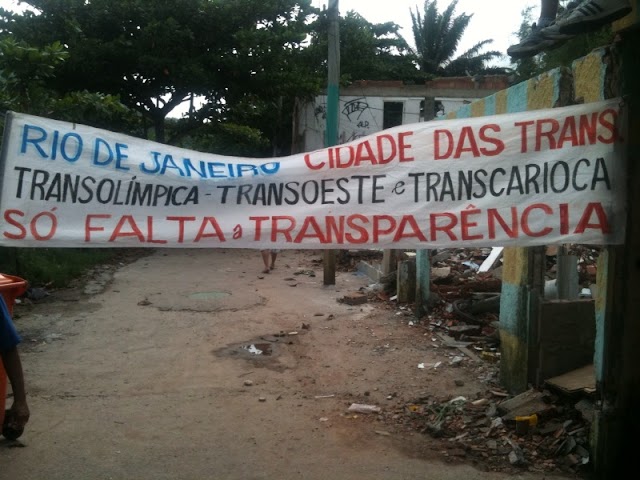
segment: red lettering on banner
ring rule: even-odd
[[[364,244],[369,241],[369,237],[368,232],[365,226],[356,223],[356,219],[363,224],[369,223],[366,215],[357,214],[353,215],[349,215],[346,222],[349,227],[361,235],[359,237],[355,236],[350,233],[346,233],[345,237],[349,242],[355,244]]]
[[[317,239],[323,244],[328,243],[328,239],[325,236],[323,231],[319,225],[314,217],[305,217],[304,221],[299,233],[295,236],[294,243],[301,243],[306,238],[313,239]],[[310,233],[306,232],[311,229]]]
[[[296,223],[294,216],[272,216],[271,233],[271,241],[276,243],[278,234],[281,233],[283,234],[285,238],[287,243],[292,242],[292,238],[291,233],[295,227]],[[283,227],[278,224],[283,221],[289,224]]]
[[[537,204],[531,205],[525,208],[522,214],[521,219],[521,225],[523,233],[531,237],[541,237],[550,234],[554,229],[550,227],[546,227],[539,231],[535,232],[530,228],[529,221],[529,215],[535,210],[541,210],[547,215],[551,215],[554,213],[552,208],[545,204],[539,203]]]
[[[599,142],[606,144],[611,144],[615,142],[619,137],[618,133],[616,129],[616,124],[618,117],[618,112],[612,109],[608,109],[599,114],[598,118],[599,124],[605,128],[605,133],[610,134],[607,136],[599,135],[597,138]]]
[[[147,224],[148,240],[147,238],[148,243],[162,244],[166,244],[168,240],[163,240],[161,239],[157,240],[152,237],[154,237],[153,222],[153,217],[149,216],[147,218]]]
[[[134,219],[132,215],[126,215],[121,217],[112,234],[108,242],[113,242],[120,237],[136,237],[140,243],[145,243],[145,237],[141,230],[138,228],[137,224]],[[126,223],[130,229],[129,231],[123,231]]]
[[[260,216],[262,217],[249,217],[250,220],[254,221],[255,225],[254,239],[255,241],[259,241],[262,237],[262,223],[270,219],[270,217]]]
[[[404,215],[399,223],[398,230],[394,237],[393,241],[398,242],[405,238],[416,238],[422,242],[428,242],[426,237],[421,230],[414,217],[410,215]],[[410,230],[408,233],[404,233],[407,228]]]
[[[19,233],[15,233],[3,232],[4,237],[13,240],[23,240],[27,238],[27,234],[30,233],[32,238],[37,241],[47,241],[54,237],[58,224],[57,216],[53,213],[57,207],[55,207],[49,211],[45,211],[35,214],[30,221],[22,223],[18,220],[25,217],[25,213],[20,210],[6,210],[3,216],[6,222],[17,229]],[[27,230],[25,226],[27,222],[30,228]]]
[[[569,232],[569,213],[568,204],[560,204],[560,233],[563,235],[567,235]]]
[[[589,203],[582,216],[575,230],[575,233],[583,233],[587,229],[594,229],[599,230],[604,234],[610,234],[611,230],[606,213],[600,203]],[[599,223],[589,223],[594,212]]]
[[[396,223],[394,217],[387,215],[373,215],[373,242],[378,243],[381,235],[387,235],[395,231]],[[388,225],[384,228],[384,224]]]
[[[535,151],[542,151],[542,139],[547,138],[547,148],[554,151],[557,147],[555,136],[560,129],[560,124],[558,120],[554,119],[542,119],[537,121],[536,125],[535,140],[536,138],[535,147]]]
[[[498,155],[504,151],[505,145],[503,141],[496,137],[491,135],[491,132],[500,132],[500,126],[496,124],[487,124],[479,128],[477,133],[469,126],[462,127],[460,131],[459,138],[456,140],[453,133],[448,130],[440,129],[434,131],[434,160],[459,159],[464,155],[467,154],[474,158],[485,156],[493,156]]]
[[[176,238],[175,243],[181,244],[185,242],[185,229],[187,222],[200,221],[199,230],[191,242],[196,243],[208,238],[217,238],[221,243],[226,241],[224,233],[215,217],[205,217],[201,219],[191,216],[169,216],[159,220],[150,215],[137,220],[133,215],[124,215],[118,218],[107,214],[88,214],[85,219],[85,242],[89,243],[93,241],[96,233],[105,232],[108,237],[108,242],[113,243],[120,239],[127,238],[135,238],[139,243],[160,244],[167,244],[171,240],[155,238],[154,229],[158,221],[177,222],[177,227],[170,237]],[[99,220],[112,220],[116,222],[115,227],[111,221],[103,224],[95,224]]]
[[[263,216],[249,217],[254,227],[254,241],[276,245],[286,243],[332,245],[355,244],[401,244],[411,240],[416,244],[456,242],[476,242],[480,240],[497,240],[554,237],[571,235],[574,239],[592,229],[604,235],[611,234],[612,228],[604,206],[596,201],[582,207],[560,204],[535,203],[522,208],[515,206],[503,209],[481,209],[471,205],[460,212],[439,212],[417,217],[413,215],[368,215],[358,214],[335,216],[307,216],[300,218],[293,216]],[[215,239],[220,242],[226,242],[225,232],[215,217],[173,216],[157,219],[151,216],[137,218],[132,215],[114,216],[107,214],[87,214],[85,220],[85,242],[116,242],[122,239],[135,239],[139,244],[197,243],[207,239]],[[3,232],[4,237],[13,240],[23,240],[27,238],[38,241],[47,241],[53,238],[56,232],[58,220],[53,210],[36,213],[30,221],[21,210],[8,210],[4,212],[5,223],[13,230]],[[158,225],[164,226],[161,231],[167,238],[155,238],[154,232]],[[193,222],[191,238],[187,228]],[[168,230],[168,224],[175,227]]]
[[[106,229],[103,227],[96,227],[92,226],[92,221],[95,219],[108,219],[112,217],[111,215],[107,214],[88,214],[85,219],[85,242],[91,242],[91,232],[101,232]]]
[[[441,231],[447,234],[452,241],[456,241],[457,239],[456,235],[452,232],[453,228],[457,226],[458,221],[457,217],[451,213],[437,213],[431,215],[430,220],[430,224],[431,240],[436,242],[437,236],[437,232]],[[449,222],[443,225],[438,225],[438,218],[444,218],[449,220]]]
[[[17,210],[7,210],[4,214],[4,221],[16,228],[20,233],[15,233],[3,232],[4,237],[14,240],[22,240],[26,237],[27,231],[25,227],[16,219],[13,217],[19,217],[21,218],[25,216],[24,212]]]
[[[605,111],[577,116],[570,116],[558,119],[551,118],[519,122],[514,123],[515,127],[520,127],[521,143],[521,153],[528,153],[532,147],[534,151],[540,151],[545,149],[554,150],[564,148],[591,145],[598,143],[611,144],[620,139],[616,126],[619,114],[615,109],[606,109]],[[529,145],[528,140],[531,136],[533,140],[533,146]]]
[[[307,216],[298,223],[294,217],[275,216],[271,217],[250,217],[254,222],[258,231],[257,225],[268,219],[270,220],[271,234],[268,241],[275,243],[284,241],[288,243],[302,243],[308,239],[317,239],[320,244],[341,244],[345,243],[354,244],[367,243],[371,241],[378,244],[384,237],[392,236],[392,242],[398,242],[407,238],[416,238],[423,243],[428,241],[415,218],[411,215],[402,216],[398,222],[395,217],[388,215],[375,215],[370,217],[359,214],[345,216],[317,218],[312,216]],[[254,236],[256,241],[266,240],[261,233]]]
[[[192,222],[196,221],[196,217],[191,216],[189,217],[174,216],[167,217],[167,221],[178,221],[178,243],[184,243],[185,223],[186,221]]]
[[[408,155],[411,145],[407,143],[407,138],[413,135],[413,132],[400,132],[394,136],[390,134],[377,134],[374,139],[368,139],[353,145],[343,145],[305,154],[304,159],[306,166],[311,170],[334,169],[342,169],[367,165],[383,165],[388,164],[397,159],[400,162],[414,161],[414,157]]]
[[[200,228],[193,242],[200,242],[204,238],[219,238],[222,242],[226,241],[225,237],[215,217],[205,217],[202,221]],[[213,232],[207,233],[206,234],[206,230],[209,225],[213,228]]]
[[[470,221],[469,217],[473,215],[475,216],[481,214],[481,209],[467,209],[460,212],[461,222],[461,239],[465,241],[475,240],[484,238],[484,235],[480,234],[472,235],[469,230],[469,229],[474,227],[478,227],[478,223]]]
[[[505,220],[497,209],[493,208],[488,209],[487,213],[488,221],[489,238],[497,238],[496,229],[496,221],[501,225],[503,233],[506,233],[509,238],[517,238],[519,234],[519,229],[517,207],[510,207],[511,215],[511,226],[507,225]]]

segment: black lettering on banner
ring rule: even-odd
[[[600,187],[610,191],[612,187],[606,159],[599,157],[594,162],[584,158],[569,162],[561,160],[534,164],[515,165],[510,167],[498,167],[488,171],[484,169],[435,172],[415,172],[406,174],[411,181],[406,184],[413,189],[414,203],[424,202],[467,201],[481,199],[488,195],[495,198],[518,195],[520,196],[552,192],[556,194],[561,194],[571,191],[579,192],[588,189],[593,191]]]
[[[386,202],[380,195],[385,188],[380,181],[387,175],[354,175],[349,177],[341,177],[337,179],[309,180],[302,182],[294,181],[286,182],[254,183],[235,185],[217,185],[216,187],[220,192],[220,204],[227,204],[269,206],[295,205],[302,204],[306,205],[321,204],[326,205],[337,204],[348,204],[356,194],[355,200],[358,204],[373,203],[382,203]]]
[[[27,198],[31,200],[60,203],[85,204],[95,201],[100,204],[122,206],[168,206],[199,205],[199,187],[194,185],[189,187],[147,183],[138,182],[136,175],[127,180],[106,178],[99,180],[91,176],[84,176],[72,174],[52,173],[46,170],[21,167],[13,167],[18,173],[18,180],[15,193],[17,199]]]

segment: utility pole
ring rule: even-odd
[[[328,33],[328,74],[327,97],[326,128],[326,134],[325,143],[326,147],[332,147],[338,143],[338,121],[339,99],[340,55],[339,26],[339,11],[338,0],[329,0],[328,18],[329,22]],[[336,263],[336,250],[325,250],[324,255],[324,285],[335,285]]]

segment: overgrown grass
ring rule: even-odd
[[[46,285],[59,288],[67,286],[71,280],[78,277],[92,266],[110,261],[117,257],[118,249],[44,248],[28,248],[0,247],[0,272],[20,277],[28,281],[31,286],[42,286]]]

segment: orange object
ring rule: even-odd
[[[23,279],[15,276],[4,274],[0,274],[0,293],[3,297],[7,306],[10,315],[13,315],[13,307],[15,303],[15,299],[25,293],[27,286],[27,282]],[[0,427],[4,420],[6,400],[7,385],[8,386],[6,373],[0,358]]]

